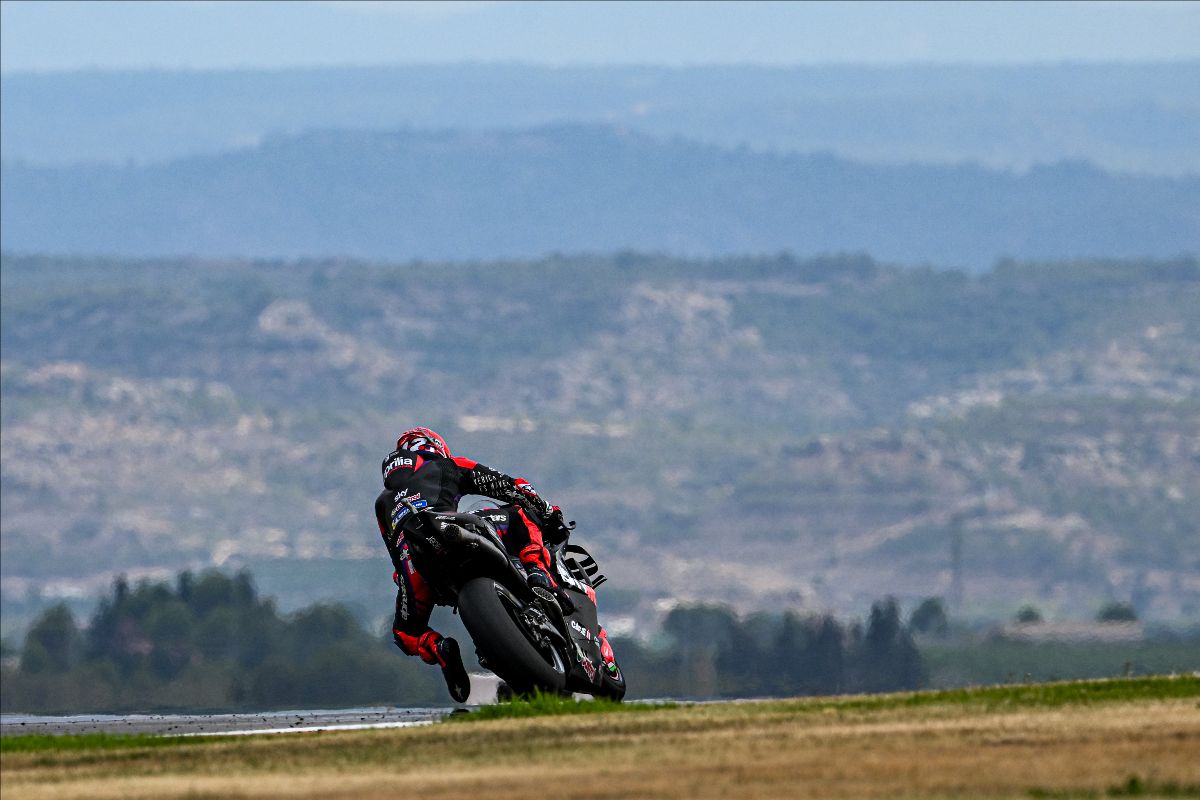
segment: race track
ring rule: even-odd
[[[427,724],[445,717],[451,710],[443,708],[419,708],[373,707],[369,708],[332,710],[304,710],[203,715],[189,714],[162,714],[43,716],[11,714],[0,715],[0,736],[37,734],[94,734],[219,735],[257,734],[407,727]]]
[[[217,735],[263,734],[408,727],[428,724],[452,713],[452,708],[409,708],[380,706],[353,709],[323,710],[300,710],[207,714],[156,714],[152,713],[121,715],[93,714],[54,716],[19,714],[0,714],[0,734],[5,737],[30,734],[69,735],[92,734]],[[498,679],[490,673],[471,673],[470,703],[475,706],[496,702]]]

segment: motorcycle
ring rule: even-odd
[[[475,645],[480,664],[495,673],[517,694],[577,692],[621,701],[627,689],[621,668],[609,669],[601,658],[595,588],[605,581],[594,560],[583,547],[569,543],[570,528],[565,525],[547,545],[553,573],[574,604],[574,610],[565,615],[557,604],[547,604],[528,587],[526,571],[520,561],[508,553],[487,512],[438,512],[422,509],[403,498],[399,499],[408,510],[404,533],[416,568],[427,579],[438,603],[455,607]]]

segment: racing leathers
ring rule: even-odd
[[[414,508],[434,511],[455,511],[460,497],[470,494],[483,495],[502,502],[498,509],[487,512],[510,553],[518,557],[530,575],[530,585],[542,585],[563,594],[551,575],[549,558],[540,524],[560,513],[544,501],[527,481],[516,479],[467,458],[442,456],[432,452],[397,449],[385,459],[382,466],[384,488],[375,501],[377,523],[394,566],[397,591],[393,634],[396,645],[407,654],[419,656],[427,663],[447,666],[438,649],[443,637],[428,625],[435,602],[434,592],[415,567],[404,534],[403,525],[409,510],[400,500],[407,500]]]

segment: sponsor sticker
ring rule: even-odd
[[[565,583],[578,591],[586,594],[587,592],[585,585],[572,575],[563,563],[561,559],[555,559],[555,570],[560,578],[560,582]]]
[[[389,475],[395,471],[402,468],[417,469],[424,463],[424,459],[418,455],[415,459],[407,456],[396,456],[387,463],[385,470],[385,476]]]
[[[571,619],[569,623],[571,627],[590,641],[591,639],[591,632],[575,620]]]
[[[392,520],[393,527],[398,526],[403,519],[410,513],[408,507],[398,503],[397,506],[393,509]],[[428,507],[428,502],[424,500],[416,500],[412,502],[412,506],[418,510]]]

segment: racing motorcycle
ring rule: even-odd
[[[557,603],[547,603],[528,587],[526,571],[519,560],[508,553],[487,512],[434,512],[400,498],[409,512],[404,534],[415,566],[433,589],[437,603],[455,607],[475,645],[480,664],[495,673],[518,695],[535,692],[566,693],[577,692],[621,701],[627,688],[620,666],[606,667],[601,656],[595,590],[605,579],[594,560],[583,547],[569,543],[570,526],[565,526],[546,544],[555,578],[574,603],[574,611],[564,615]]]

